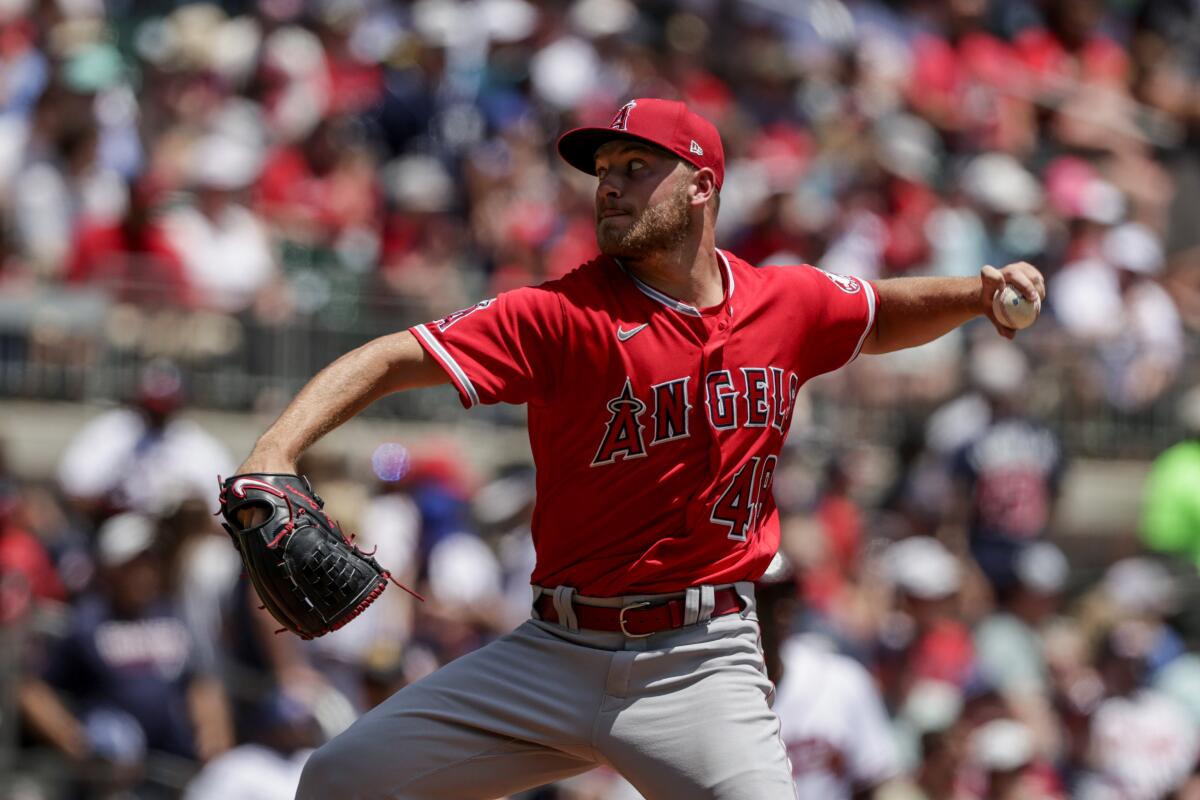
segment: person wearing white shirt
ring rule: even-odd
[[[837,652],[829,640],[812,634],[789,635],[800,607],[796,579],[790,566],[778,554],[755,590],[768,675],[776,684],[773,708],[781,722],[780,735],[790,758],[798,798],[833,800],[867,797],[901,773],[900,760],[888,715],[873,677],[856,661]]]
[[[1159,280],[1166,264],[1157,236],[1140,223],[1125,223],[1108,232],[1098,254],[1069,263],[1049,282],[1056,320],[1073,338],[1094,348],[1098,370],[1104,379],[1106,393],[1111,403],[1125,410],[1138,408],[1156,399],[1174,380],[1183,361],[1185,343],[1181,318],[1173,300]]]
[[[834,651],[830,643],[813,636],[797,636],[785,642],[781,649],[783,673],[778,686],[774,708],[781,721],[781,735],[791,761],[798,796],[834,800],[864,796],[898,775],[900,767],[889,719],[872,677],[859,663]]]
[[[129,509],[156,516],[190,497],[203,500],[211,512],[217,509],[216,475],[231,473],[235,465],[225,446],[196,423],[176,416],[184,400],[180,375],[173,366],[156,363],[146,368],[141,378],[136,400],[128,406],[103,412],[88,422],[71,440],[60,460],[56,477],[66,495],[87,507]]]
[[[268,230],[256,213],[239,200],[258,175],[261,156],[250,147],[217,135],[213,135],[199,143],[195,149],[191,177],[196,202],[173,209],[165,218],[165,231],[181,257],[189,283],[194,286],[205,308],[234,314],[251,306],[262,289],[276,279],[278,273]]]

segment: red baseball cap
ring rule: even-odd
[[[564,133],[557,141],[558,152],[567,163],[588,174],[595,174],[594,157],[597,150],[606,143],[615,139],[623,139],[646,142],[664,149],[699,168],[709,167],[714,171],[718,190],[722,186],[724,177],[724,152],[719,134],[712,122],[689,110],[683,102],[651,98],[638,98],[627,103],[618,110],[608,127],[580,127]]]

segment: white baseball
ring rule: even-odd
[[[998,321],[1007,327],[1019,330],[1032,325],[1039,315],[1041,304],[1040,299],[1031,302],[1009,284],[994,294],[992,304],[993,311]]]

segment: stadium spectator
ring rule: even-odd
[[[898,709],[894,720],[897,740],[902,746],[904,771],[912,779],[906,783],[895,782],[885,787],[879,794],[881,800],[930,800],[955,797],[964,771],[967,752],[965,745],[965,725],[961,718],[964,696],[958,687],[941,681],[926,680],[915,683]]]
[[[177,249],[163,230],[158,200],[152,187],[144,184],[130,187],[130,206],[125,216],[117,220],[85,221],[79,227],[66,268],[66,281],[70,284],[100,286],[122,301],[146,304],[164,304],[189,307],[194,304],[193,291]]]
[[[156,549],[154,520],[127,512],[109,519],[99,530],[96,548],[101,571],[99,589],[79,601],[65,637],[50,646],[41,673],[29,676],[21,687],[20,704],[32,728],[59,750],[75,759],[94,757],[125,766],[138,766],[149,748],[187,758],[208,759],[229,748],[232,736],[224,691],[212,672],[214,665],[200,663],[193,637],[163,592],[163,573]]]
[[[826,469],[824,482],[813,515],[820,533],[812,563],[806,565],[803,586],[806,602],[814,613],[832,617],[846,602],[846,594],[861,558],[861,547],[864,536],[862,515],[858,506],[849,496],[851,483],[844,460],[834,459]]]
[[[1059,746],[1057,724],[1050,702],[1050,677],[1043,652],[1042,635],[1056,609],[1058,598],[1065,587],[1069,569],[1066,558],[1058,548],[1047,542],[1036,542],[1027,545],[1015,553],[1011,580],[997,588],[998,609],[979,622],[975,630],[974,643],[981,677],[999,692],[1014,715],[1026,725],[1039,752],[1054,753]]]
[[[66,590],[43,543],[22,525],[19,512],[21,505],[17,487],[13,481],[5,476],[0,463],[0,626],[18,623],[38,604],[47,602],[62,603],[67,599]]]
[[[1178,612],[1178,597],[1175,578],[1163,564],[1151,558],[1142,556],[1123,559],[1109,566],[1096,589],[1105,604],[1107,613],[1100,617],[1109,628],[1124,623],[1135,623],[1143,628],[1147,641],[1145,664],[1146,677],[1151,680],[1163,669],[1185,652],[1185,645],[1167,621]]]
[[[969,743],[969,764],[978,771],[979,785],[968,796],[985,800],[1066,800],[1058,788],[1052,772],[1038,762],[1033,733],[1026,726],[1013,720],[1001,718],[987,722],[972,732]]]
[[[94,119],[86,105],[87,98],[59,88],[43,93],[33,114],[21,169],[13,178],[8,192],[7,223],[15,233],[16,242],[37,274],[60,281],[78,228],[82,224],[111,224],[123,217],[127,210],[126,186],[120,175],[98,160],[99,136]]]
[[[209,761],[189,783],[182,800],[290,800],[295,796],[303,766],[313,747],[320,743],[320,732],[311,712],[303,703],[280,692],[274,692],[257,704],[242,725],[239,745]]]
[[[272,285],[276,270],[267,229],[255,214],[239,200],[238,193],[246,190],[257,177],[261,158],[252,147],[222,134],[211,134],[193,149],[189,174],[195,202],[170,209],[163,219],[163,231],[170,247],[180,255],[187,283],[195,292],[197,306],[230,313],[241,311],[252,305],[259,293]]]
[[[980,418],[971,422],[976,429],[952,457],[952,469],[960,491],[956,506],[964,511],[971,553],[995,587],[1010,583],[1015,553],[1024,544],[1044,537],[1050,524],[1064,467],[1064,454],[1055,433],[1026,413],[1028,368],[1024,354],[1004,341],[981,343],[973,354],[980,381],[990,386]]]
[[[819,635],[793,633],[802,607],[796,573],[789,563],[778,555],[755,590],[768,675],[776,687],[773,708],[781,720],[780,736],[788,751],[799,797],[865,798],[901,774],[888,715],[873,679],[862,665],[837,651],[833,642]]]
[[[263,217],[271,224],[293,259],[320,267],[361,272],[369,268],[379,252],[382,205],[374,158],[355,133],[350,118],[323,119],[299,146],[284,146],[269,156],[258,182],[258,205]]]
[[[1200,735],[1192,721],[1167,694],[1145,685],[1146,669],[1154,638],[1151,631],[1141,623],[1131,621],[1116,624],[1102,641],[1097,661],[1106,696],[1095,711],[1091,725],[1091,762],[1096,782],[1113,788],[1122,795],[1134,798],[1162,798],[1182,784],[1193,772],[1200,749]]]
[[[1158,280],[1165,264],[1160,242],[1143,224],[1125,223],[1104,234],[1098,254],[1068,263],[1049,283],[1057,320],[1070,335],[1095,349],[1095,369],[1108,402],[1124,410],[1140,408],[1158,398],[1173,382],[1183,356],[1183,334],[1181,322],[1173,300]]]
[[[971,677],[975,658],[970,632],[961,619],[959,605],[963,579],[962,563],[939,540],[928,536],[913,536],[892,544],[883,552],[884,566],[896,593],[896,600],[879,633],[879,674],[886,701],[896,706],[919,680],[937,680],[963,688]]]
[[[148,366],[140,377],[136,398],[129,406],[110,410],[96,417],[74,436],[59,462],[58,479],[63,491],[87,510],[102,516],[105,510],[133,509],[154,515],[171,510],[161,504],[175,505],[190,497],[202,498],[212,511],[216,509],[216,495],[212,488],[213,475],[229,474],[234,465],[224,446],[198,425],[177,415],[186,401],[179,368],[163,361]]]
[[[138,368],[169,352],[179,372],[150,370],[135,401],[99,413],[61,453],[27,447],[0,502],[0,618],[16,609],[10,588],[62,600],[72,638],[122,621],[97,616],[115,568],[99,547],[101,584],[93,586],[96,523],[127,507],[161,518],[172,596],[154,602],[196,644],[184,673],[220,662],[236,708],[272,730],[239,725],[238,748],[203,772],[191,795],[233,797],[262,785],[286,795],[307,743],[291,739],[310,708],[322,739],[352,715],[528,614],[530,487],[508,467],[475,481],[461,456],[402,458],[409,470],[371,489],[365,459],[305,464],[337,518],[431,596],[422,606],[390,591],[356,623],[313,644],[282,636],[237,575],[237,557],[211,521],[215,476],[233,465],[221,444],[179,415],[183,377],[212,408],[252,414],[353,343],[461,308],[470,299],[553,277],[594,254],[591,185],[554,156],[555,132],[597,119],[629,96],[680,97],[719,124],[729,160],[718,241],[765,263],[807,262],[865,277],[962,274],[980,263],[1027,258],[1051,281],[1046,315],[1012,345],[964,336],[883,360],[861,359],[839,376],[810,384],[775,482],[785,548],[803,565],[805,601],[775,620],[779,633],[824,632],[845,655],[803,650],[779,683],[781,717],[806,663],[820,663],[865,697],[873,679],[898,734],[897,779],[882,787],[888,797],[1166,797],[1194,790],[1200,698],[1195,565],[1200,564],[1200,421],[1176,417],[1174,404],[1197,380],[1200,322],[1200,6],[1188,0],[1125,3],[1097,0],[753,3],[505,0],[126,2],[0,0],[0,393],[10,428],[22,434],[31,399],[109,401]],[[34,721],[75,758],[138,753],[130,718],[92,712],[81,695],[33,689]],[[1141,496],[1140,543],[1163,557],[1147,560],[1127,534],[1102,540],[1092,526]],[[613,800],[633,791],[599,770],[540,796]],[[443,415],[443,394],[380,407],[408,421]],[[1140,496],[1129,466],[1110,457],[1157,458]],[[472,453],[477,465],[522,458],[523,451]],[[783,662],[763,625],[769,668],[777,678]],[[39,462],[57,458],[61,500]],[[1071,552],[1067,575],[1046,543],[1051,540]]]

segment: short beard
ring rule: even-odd
[[[602,253],[613,258],[639,259],[653,253],[674,251],[684,243],[692,225],[692,220],[687,192],[688,181],[679,181],[675,189],[667,199],[657,205],[649,207],[636,217],[623,233],[609,228],[598,222],[596,229],[597,242]]]

